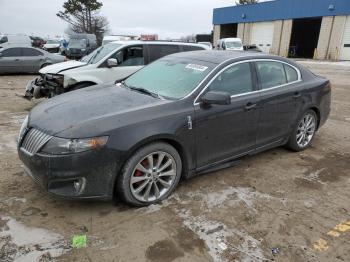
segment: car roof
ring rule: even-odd
[[[158,45],[164,44],[175,45],[192,46],[203,46],[203,45],[195,43],[186,43],[182,42],[166,41],[152,41],[144,40],[146,41],[140,40],[131,40],[129,41],[114,41],[111,43],[115,43],[125,45],[143,44],[160,44]]]
[[[220,64],[228,60],[239,58],[259,57],[261,56],[265,58],[271,58],[275,59],[278,58],[278,57],[261,53],[245,51],[240,51],[208,50],[205,50],[201,51],[195,51],[179,53],[173,54],[169,56],[173,57],[186,58],[195,60],[199,60],[216,64]]]
[[[219,39],[222,41],[242,41],[241,38],[222,38],[224,39]]]

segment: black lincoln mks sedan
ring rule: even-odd
[[[331,86],[327,79],[313,74],[307,69],[285,58],[258,53],[221,51],[199,51],[170,55],[150,64],[123,81],[113,84],[83,89],[59,96],[41,103],[32,109],[22,126],[19,136],[18,151],[26,172],[48,192],[58,196],[82,199],[111,199],[115,195],[131,205],[143,206],[158,202],[168,197],[174,190],[180,179],[228,165],[238,158],[275,147],[285,145],[295,151],[305,150],[310,145],[316,132],[325,122],[330,112]]]

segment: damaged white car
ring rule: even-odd
[[[174,42],[154,41],[119,41],[107,44],[97,49],[89,55],[84,57],[79,61],[69,61],[45,67],[39,71],[40,76],[27,84],[25,95],[24,97],[28,99],[45,97],[49,98],[63,93],[79,89],[98,84],[113,82],[126,78],[144,66],[164,56],[175,53],[181,52],[210,49],[204,45]]]

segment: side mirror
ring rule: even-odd
[[[230,94],[226,92],[214,91],[209,91],[201,98],[201,102],[204,104],[209,105],[213,104],[220,105],[230,105],[231,103],[231,98]]]
[[[119,63],[117,59],[113,58],[109,58],[107,61],[107,65],[109,68],[116,67],[117,67]]]

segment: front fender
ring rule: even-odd
[[[103,82],[98,78],[91,75],[80,72],[79,74],[65,74],[64,77],[64,88],[69,88],[74,85],[84,82],[91,82],[95,84],[102,84]],[[72,84],[70,84],[69,81],[70,79],[74,79],[76,81]]]

